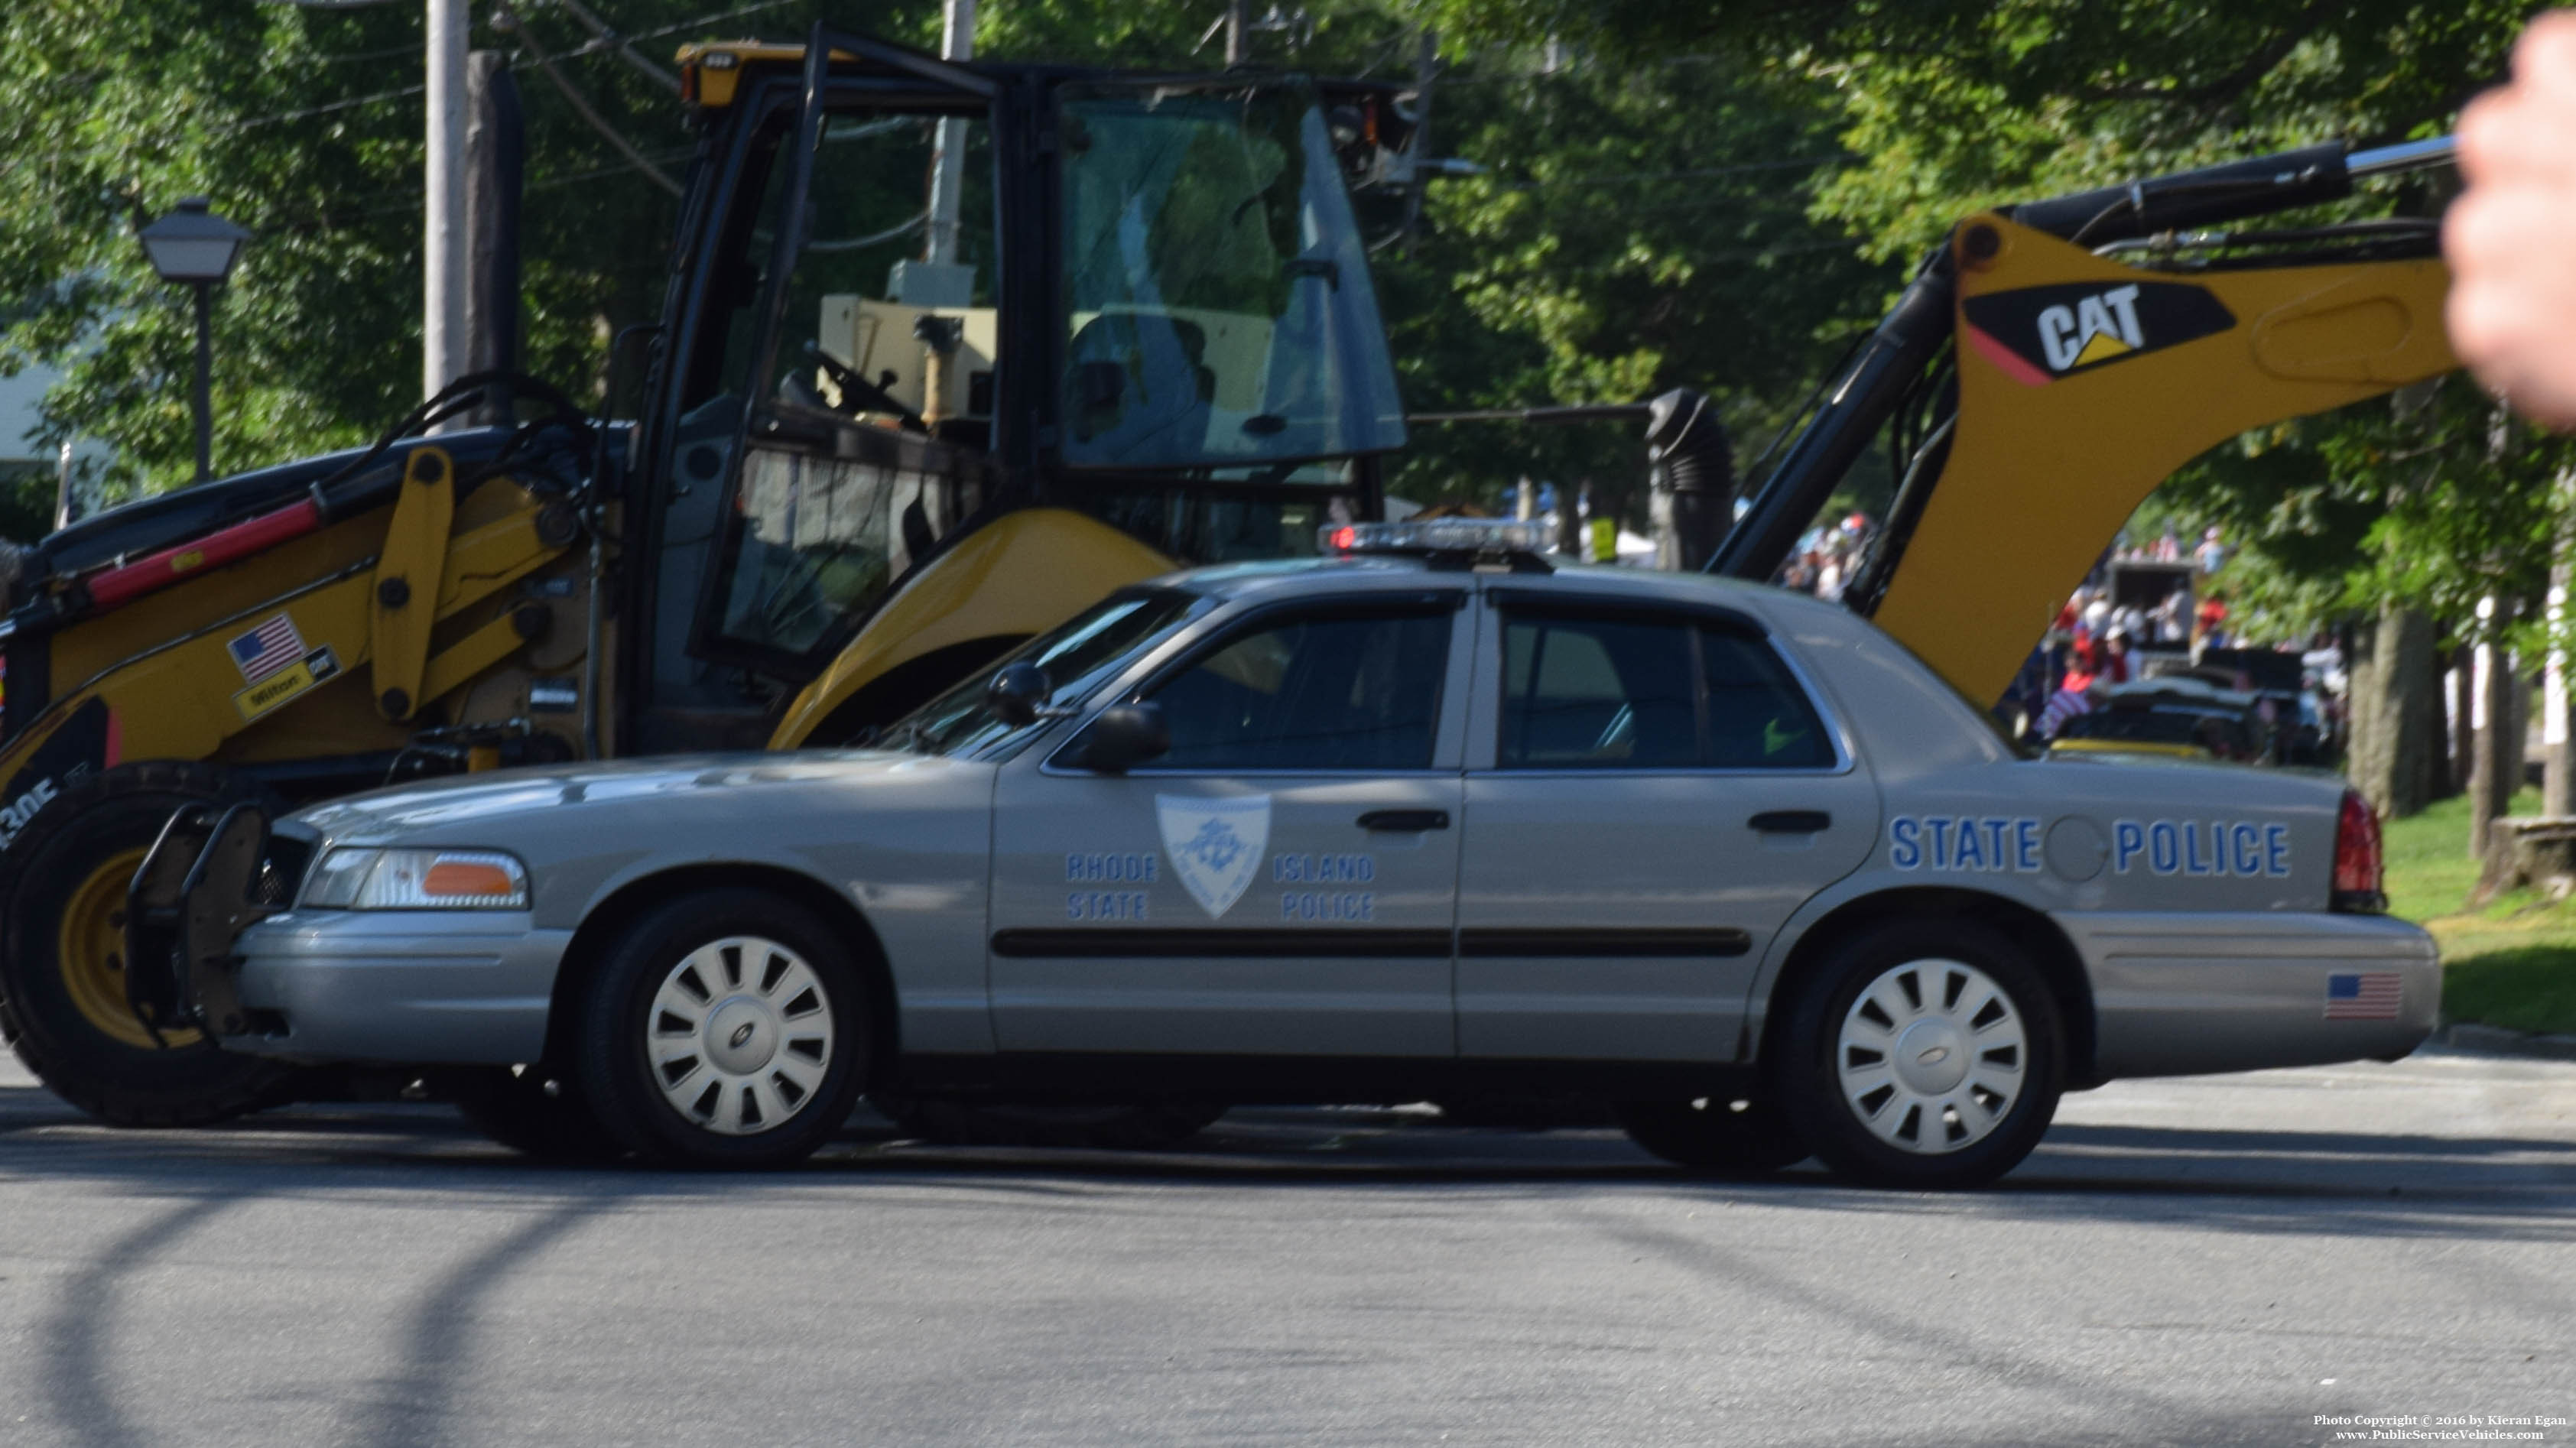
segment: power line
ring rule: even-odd
[[[210,134],[220,135],[231,134],[261,126],[314,117],[384,101],[420,95],[426,91],[425,83],[356,97],[296,111],[247,118],[213,128]]]
[[[639,170],[676,196],[682,187],[648,163],[587,104],[554,67],[551,55],[518,24],[515,28],[533,58],[586,121]],[[423,94],[426,84],[416,84],[292,111],[244,118],[214,127],[209,134],[228,135],[268,125],[299,120]],[[797,4],[800,0],[762,0],[629,36],[630,41],[659,38],[728,19]],[[104,143],[90,146],[68,148],[32,157],[0,159],[0,178],[30,167],[120,153],[126,144]],[[418,53],[418,46],[408,46],[393,50],[316,56],[322,62],[352,61]],[[308,4],[301,0],[262,0],[307,9],[361,8],[358,4]],[[501,11],[516,17],[505,0],[500,0]]]
[[[681,185],[648,160],[632,143],[607,123],[569,81],[508,0],[495,0],[499,15],[509,22],[508,29],[526,45],[530,54],[547,78],[588,125],[612,146],[629,164],[674,196],[684,194]]]
[[[1617,173],[1593,176],[1570,176],[1499,183],[1502,189],[1524,191],[1561,187],[1595,186],[1703,179],[1780,170],[1811,169],[1836,164],[1846,158],[1836,156],[1752,162],[1717,167],[1651,172]]]
[[[722,21],[799,4],[801,0],[760,0],[754,3],[623,36],[629,42],[661,38],[693,30]],[[415,43],[376,50],[316,54],[310,59],[319,64],[351,63],[420,56],[421,46]],[[607,52],[595,42],[568,53],[567,58],[575,56],[586,58]]]
[[[637,70],[676,94],[681,90],[678,76],[648,60],[593,11],[579,0],[555,0],[559,5],[594,34],[593,41],[581,49],[588,52],[597,47],[608,47]]]

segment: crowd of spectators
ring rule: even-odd
[[[2047,636],[2027,660],[2002,706],[2008,722],[2040,739],[2055,738],[2069,720],[2095,708],[2106,689],[2140,678],[2142,649],[2197,659],[2205,650],[2232,646],[2227,603],[2213,577],[2230,557],[2220,529],[2211,526],[2188,552],[2171,528],[2152,541],[2116,546],[2064,603]],[[2185,564],[2190,569],[2174,568],[2171,587],[2114,598],[2114,564]]]
[[[1864,513],[1854,512],[1837,523],[1815,529],[1805,536],[1782,571],[1779,580],[1783,586],[1830,601],[1840,601],[1867,553],[1877,527]]]

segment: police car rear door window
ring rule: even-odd
[[[1504,695],[1497,761],[1505,769],[1831,768],[1837,760],[1822,720],[1782,660],[1763,640],[1744,631],[1687,620],[1611,616],[1587,610],[1560,617],[1514,609],[1504,624]]]
[[[1835,751],[1819,715],[1780,657],[1762,640],[1732,630],[1704,627],[1699,631],[1708,718],[1707,765],[1724,769],[1773,768],[1831,768],[1835,763]]]

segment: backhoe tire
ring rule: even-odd
[[[220,1049],[195,1031],[171,1032],[163,1045],[133,1017],[125,1002],[121,935],[126,890],[134,871],[174,811],[190,803],[228,804],[255,797],[252,788],[224,770],[202,764],[155,761],[121,765],[76,781],[40,811],[0,858],[0,1032],[25,1066],[66,1102],[108,1125],[183,1128],[227,1120],[287,1100],[298,1071],[283,1064]]]

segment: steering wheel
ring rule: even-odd
[[[841,389],[845,409],[852,411],[880,411],[896,414],[906,430],[923,433],[929,430],[923,419],[884,388],[864,377],[832,356],[812,340],[803,343],[804,356],[828,374]],[[860,407],[849,407],[854,400],[865,405]]]

